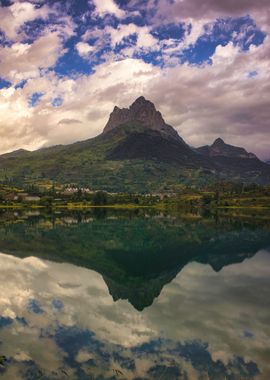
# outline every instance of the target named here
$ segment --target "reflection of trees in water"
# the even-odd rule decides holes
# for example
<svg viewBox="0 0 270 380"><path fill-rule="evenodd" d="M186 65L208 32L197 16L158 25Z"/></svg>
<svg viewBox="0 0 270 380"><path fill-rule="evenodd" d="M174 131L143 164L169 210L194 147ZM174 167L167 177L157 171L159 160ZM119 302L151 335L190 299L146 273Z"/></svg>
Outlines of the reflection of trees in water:
<svg viewBox="0 0 270 380"><path fill-rule="evenodd" d="M105 208L94 208L93 210L93 214L96 219L105 219L107 216L107 209Z"/></svg>

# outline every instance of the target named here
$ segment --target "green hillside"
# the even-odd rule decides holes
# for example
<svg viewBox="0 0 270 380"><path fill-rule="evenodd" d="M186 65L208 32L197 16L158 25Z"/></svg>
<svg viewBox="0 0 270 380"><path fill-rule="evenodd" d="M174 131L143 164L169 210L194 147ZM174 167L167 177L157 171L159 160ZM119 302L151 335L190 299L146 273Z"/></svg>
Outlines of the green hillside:
<svg viewBox="0 0 270 380"><path fill-rule="evenodd" d="M115 150L128 139L139 133L143 144L152 133L143 128L135 125L118 127L115 131L81 142L65 146L57 146L43 149L33 152L22 152L13 156L1 156L0 161L0 181L14 182L19 185L23 185L43 180L52 180L61 184L75 183L81 186L87 186L93 189L104 189L110 191L144 192L149 191L158 191L171 187L175 188L185 183L203 184L213 181L215 177L207 167L204 160L193 163L195 157L200 156L192 152L192 157L182 156L180 150L178 160L170 157L161 160L153 154L145 159L143 155L139 157L123 158L111 157ZM166 143L165 149L169 151L173 144L175 148L176 143L163 139ZM129 132L132 127L132 133Z"/></svg>

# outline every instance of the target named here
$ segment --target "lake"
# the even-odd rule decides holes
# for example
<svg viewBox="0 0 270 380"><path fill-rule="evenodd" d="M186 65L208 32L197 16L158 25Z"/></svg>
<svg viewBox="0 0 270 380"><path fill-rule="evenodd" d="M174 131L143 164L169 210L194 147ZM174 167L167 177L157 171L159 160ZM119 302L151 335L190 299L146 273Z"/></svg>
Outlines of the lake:
<svg viewBox="0 0 270 380"><path fill-rule="evenodd" d="M270 218L262 214L224 212L220 214L164 212L144 209L132 210L116 210L96 209L92 211L42 214L38 211L9 211L0 213L0 377L6 380L71 379L196 380L217 380L270 379Z"/></svg>

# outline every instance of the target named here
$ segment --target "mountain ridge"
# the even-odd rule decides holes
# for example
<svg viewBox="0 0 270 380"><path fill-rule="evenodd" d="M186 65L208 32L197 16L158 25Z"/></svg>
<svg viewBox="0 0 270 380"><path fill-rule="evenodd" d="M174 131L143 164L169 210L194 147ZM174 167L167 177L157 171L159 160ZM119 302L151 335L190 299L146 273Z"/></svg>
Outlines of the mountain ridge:
<svg viewBox="0 0 270 380"><path fill-rule="evenodd" d="M178 135L177 131L167 124L160 113L150 101L141 96L127 109L122 109L115 107L102 133L93 138L67 145L57 145L53 147L43 148L33 152L20 151L0 156L0 182L6 182L18 184L33 183L37 181L49 180L64 184L74 183L80 186L87 186L95 190L104 190L116 192L146 192L174 190L184 185L201 186L224 180L263 184L270 183L270 169L269 165L261 161L253 154L249 153L243 148L231 146L219 138L212 145L193 149Z"/></svg>

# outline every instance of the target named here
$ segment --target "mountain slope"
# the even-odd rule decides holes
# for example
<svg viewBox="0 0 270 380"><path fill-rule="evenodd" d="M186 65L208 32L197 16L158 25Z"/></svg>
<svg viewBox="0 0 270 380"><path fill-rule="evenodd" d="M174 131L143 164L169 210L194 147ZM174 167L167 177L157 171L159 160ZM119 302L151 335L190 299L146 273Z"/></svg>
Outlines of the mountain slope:
<svg viewBox="0 0 270 380"><path fill-rule="evenodd" d="M203 182L203 168L209 167L208 159L202 158L180 142L160 138L160 135L154 136L154 144L158 139L160 151L154 148L151 155L139 154L140 148L136 152L134 139L139 133L141 147L153 137L149 131L141 127L130 133L129 126L121 126L115 130L92 139L65 146L58 146L39 150L28 154L24 157L0 157L0 179L12 181L21 184L50 179L60 183L75 183L81 186L88 186L94 189L104 189L110 191L157 191L170 183L178 185L189 178L194 170L201 172ZM130 144L135 147L134 155L123 155L122 147ZM198 156L198 162L194 161Z"/></svg>
<svg viewBox="0 0 270 380"><path fill-rule="evenodd" d="M159 131L141 127L132 125L132 131L130 131L130 125L124 125L117 128L117 135L121 129L127 132L126 136L108 153L107 158L111 160L133 160L137 159L148 160L158 160L158 161L170 164L176 164L180 167L191 168L204 168L215 169L215 165L207 158L200 155L195 152L179 138L180 139L169 138L165 138ZM109 138L109 133L107 133L105 137Z"/></svg>

